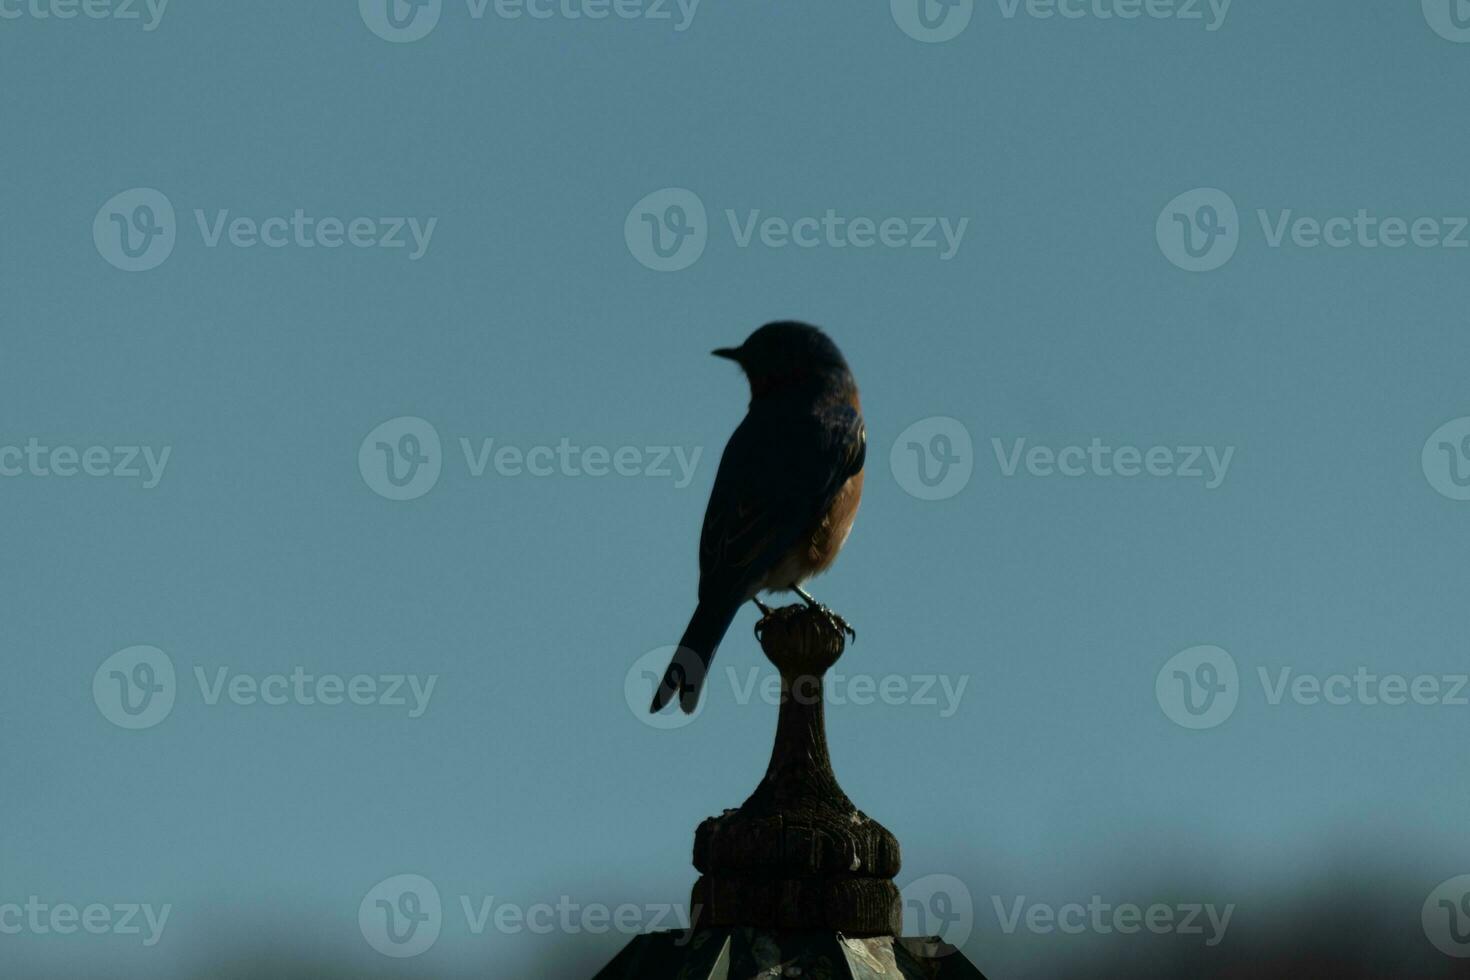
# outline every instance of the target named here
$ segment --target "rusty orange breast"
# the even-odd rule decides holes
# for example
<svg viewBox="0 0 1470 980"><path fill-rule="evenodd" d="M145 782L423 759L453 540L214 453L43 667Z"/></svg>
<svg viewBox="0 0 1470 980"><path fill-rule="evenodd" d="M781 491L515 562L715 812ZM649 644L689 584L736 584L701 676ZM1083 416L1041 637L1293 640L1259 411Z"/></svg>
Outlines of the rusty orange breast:
<svg viewBox="0 0 1470 980"><path fill-rule="evenodd" d="M806 555L812 575L823 571L830 566L845 543L850 532L860 503L865 471L860 471L847 481L835 496L826 514L818 523L811 534Z"/></svg>

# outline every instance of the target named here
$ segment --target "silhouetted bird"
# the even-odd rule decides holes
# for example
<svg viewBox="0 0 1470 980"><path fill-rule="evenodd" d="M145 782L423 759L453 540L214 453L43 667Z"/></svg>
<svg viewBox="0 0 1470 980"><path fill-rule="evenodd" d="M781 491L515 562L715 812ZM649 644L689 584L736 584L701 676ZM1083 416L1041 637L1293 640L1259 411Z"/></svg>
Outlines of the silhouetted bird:
<svg viewBox="0 0 1470 980"><path fill-rule="evenodd" d="M811 606L817 603L799 586L831 564L848 537L861 496L866 439L856 382L837 346L816 327L796 322L774 322L758 328L740 347L716 349L712 354L736 361L746 374L752 391L748 412L727 443L712 490L701 533L698 605L651 704L651 712L660 711L677 691L683 711L694 712L711 659L740 606L750 599L769 612L755 596L762 591L794 591Z"/></svg>

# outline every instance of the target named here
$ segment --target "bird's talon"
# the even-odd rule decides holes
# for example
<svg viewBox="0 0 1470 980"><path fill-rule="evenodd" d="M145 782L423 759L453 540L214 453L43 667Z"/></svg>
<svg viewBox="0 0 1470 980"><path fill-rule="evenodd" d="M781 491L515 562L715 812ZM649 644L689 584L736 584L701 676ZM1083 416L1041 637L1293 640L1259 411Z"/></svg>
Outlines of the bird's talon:
<svg viewBox="0 0 1470 980"><path fill-rule="evenodd" d="M857 633L844 618L826 606L818 604L812 607L814 611L818 612L826 618L829 624L835 629L847 635L852 641L856 640Z"/></svg>

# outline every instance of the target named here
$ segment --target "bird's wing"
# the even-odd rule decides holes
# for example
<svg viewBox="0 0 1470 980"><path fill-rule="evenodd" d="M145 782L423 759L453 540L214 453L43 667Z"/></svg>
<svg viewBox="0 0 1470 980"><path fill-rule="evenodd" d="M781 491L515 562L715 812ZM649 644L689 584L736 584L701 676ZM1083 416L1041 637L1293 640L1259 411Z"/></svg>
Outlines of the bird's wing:
<svg viewBox="0 0 1470 980"><path fill-rule="evenodd" d="M837 406L819 413L795 418L749 414L735 431L724 451L705 518L700 545L700 598L741 596L810 531L847 479L861 470L865 457L865 429L859 412L847 406Z"/></svg>

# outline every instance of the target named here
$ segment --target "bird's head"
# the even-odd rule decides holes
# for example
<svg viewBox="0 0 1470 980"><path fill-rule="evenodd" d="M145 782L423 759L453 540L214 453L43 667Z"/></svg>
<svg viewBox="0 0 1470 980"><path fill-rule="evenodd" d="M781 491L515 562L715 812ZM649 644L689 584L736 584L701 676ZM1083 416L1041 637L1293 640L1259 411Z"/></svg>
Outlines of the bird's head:
<svg viewBox="0 0 1470 980"><path fill-rule="evenodd" d="M712 354L734 361L741 366L749 381L754 398L781 393L813 393L851 384L851 376L846 362L836 345L817 327L794 321L781 321L766 324L755 331L738 347L715 349Z"/></svg>

